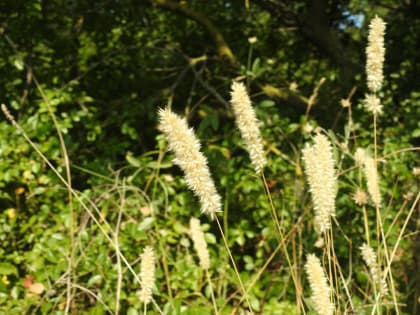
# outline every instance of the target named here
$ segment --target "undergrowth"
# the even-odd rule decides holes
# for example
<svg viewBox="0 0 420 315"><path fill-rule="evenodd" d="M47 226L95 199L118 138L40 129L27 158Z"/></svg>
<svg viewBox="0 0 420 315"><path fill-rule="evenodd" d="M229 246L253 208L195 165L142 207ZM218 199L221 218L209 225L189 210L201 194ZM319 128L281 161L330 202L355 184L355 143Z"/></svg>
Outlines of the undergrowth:
<svg viewBox="0 0 420 315"><path fill-rule="evenodd" d="M104 175L73 165L61 132L60 121L49 98L37 83L48 116L54 124L57 134L57 151L54 157L45 156L42 141L32 141L29 130L32 122L17 122L6 107L1 107L14 127L7 130L14 137L20 137L23 150L27 153L32 147L39 162L33 162L34 167L24 174L33 184L14 190L18 201L25 190L26 205L7 208L0 222L3 226L2 247L0 310L8 314L313 314L406 314L407 304L416 312L418 303L413 282L406 270L411 270L418 230L416 219L419 204L417 150L404 139L389 139L380 123L380 110L373 108L358 121L353 117L355 111L362 112L365 100L353 100L352 92L340 102L347 121L342 132L335 132L319 125L310 115L316 108L316 97L325 79L321 79L308 99L306 114L296 123L279 116L273 102L261 99L255 106L258 127L262 137L242 141L232 122L220 129L231 137L221 139L215 133L219 123L213 112L204 112L196 134L202 141L202 154L208 157L210 174L222 202L220 212L204 207L188 186L199 196L209 194L199 186L208 180L202 172L193 184L173 163L174 155L168 148L167 135L157 134L156 150L137 156L127 153L127 165ZM191 218L199 218L205 241L194 247L190 227ZM89 188L78 191L72 186L72 175L76 172L89 176ZM261 141L265 160L253 161L252 141ZM148 265L142 261L144 249L154 250L154 270L146 270ZM317 205L323 190L332 198L332 209ZM59 213L48 204L48 198L61 200L66 211ZM317 151L316 141L325 141L330 149ZM182 170L197 171L194 161L189 161ZM203 263L202 256L203 245L209 254L209 264ZM45 179L41 172L54 172L57 180ZM33 227L44 229L42 236L31 233ZM329 159L333 164L320 172L323 162ZM28 246L33 246L22 258L18 253ZM21 274L27 274L24 283L19 282ZM38 195L45 195L41 202L36 201ZM210 216L200 215L200 208ZM246 151L251 151L251 161L247 156ZM187 119L194 114L187 110ZM188 151L187 158L195 155Z"/></svg>

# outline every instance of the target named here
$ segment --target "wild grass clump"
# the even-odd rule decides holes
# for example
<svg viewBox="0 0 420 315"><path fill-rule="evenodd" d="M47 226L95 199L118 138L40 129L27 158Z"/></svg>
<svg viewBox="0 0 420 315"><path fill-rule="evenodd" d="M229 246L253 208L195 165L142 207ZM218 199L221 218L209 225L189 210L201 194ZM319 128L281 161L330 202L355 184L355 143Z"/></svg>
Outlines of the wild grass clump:
<svg viewBox="0 0 420 315"><path fill-rule="evenodd" d="M241 155L237 160L231 152L240 149L215 145L201 145L198 134L187 120L167 107L158 111L159 122L158 151L136 158L128 154L127 159L132 168L115 171L110 177L102 178L107 184L85 193L73 189L70 175L65 176L42 152L37 144L31 140L4 105L2 109L6 117L18 130L55 174L75 204L75 211L70 211L69 230L71 245L63 274L50 289L61 288L65 297L64 314L77 309L78 293L102 306L109 313L150 314L402 314L404 306L393 267L397 259L401 258L400 245L410 236L405 234L419 201L420 193L406 197L395 218L391 216L394 196L401 194L396 186L390 191L383 190L387 157L418 149L410 148L385 154L379 144L382 135L377 132L378 117L385 110L379 98L384 79L383 69L385 24L378 16L371 21L368 40L366 72L368 93L361 102L373 117L372 125L367 127L370 138L360 146L358 132L353 121L350 97L342 100L342 107L348 111L347 131L342 135L320 127L308 114L325 79L321 80L308 101L306 114L298 126L299 141L290 145L292 153L283 152L278 142L267 130L274 117L257 118L264 115L264 110L253 106L245 84L237 80L232 83L230 105L239 131L233 131L229 144L241 148L242 142L249 157ZM206 154L216 151L227 174L212 174ZM226 167L232 163L244 160L252 165L252 171ZM97 260L95 249L105 243L109 246L107 255ZM92 276L77 271L83 264L90 265ZM206 215L198 219L197 208ZM112 278L107 284L102 283L106 277Z"/></svg>

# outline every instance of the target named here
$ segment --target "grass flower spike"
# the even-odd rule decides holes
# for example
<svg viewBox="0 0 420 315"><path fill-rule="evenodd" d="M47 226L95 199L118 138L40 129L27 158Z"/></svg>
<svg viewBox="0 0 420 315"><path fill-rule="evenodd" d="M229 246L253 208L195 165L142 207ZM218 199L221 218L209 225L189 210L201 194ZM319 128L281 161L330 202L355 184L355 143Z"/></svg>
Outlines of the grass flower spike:
<svg viewBox="0 0 420 315"><path fill-rule="evenodd" d="M252 164L257 174L260 174L267 162L264 153L261 135L258 126L258 120L254 110L251 105L251 102L243 83L233 82L231 89L231 102L236 119L236 122L246 145L247 151L249 152Z"/></svg>
<svg viewBox="0 0 420 315"><path fill-rule="evenodd" d="M194 244L194 246L199 258L201 268L205 270L210 268L210 264L209 253L207 248L207 244L204 237L204 234L201 228L199 219L194 218L190 218L190 234Z"/></svg>
<svg viewBox="0 0 420 315"><path fill-rule="evenodd" d="M359 148L356 150L355 157L356 162L359 166L363 166L364 171L367 183L367 189L371 198L375 205L379 208L381 204L381 196L379 186L379 180L377 171L374 159L367 154L365 150Z"/></svg>
<svg viewBox="0 0 420 315"><path fill-rule="evenodd" d="M173 151L175 155L174 163L178 165L184 172L186 183L199 199L201 204L201 212L208 214L213 219L217 212L221 212L221 198L218 194L213 181L211 177L206 158L200 151L200 144L192 129L188 127L186 120L180 117L168 109L162 109L159 111L160 123L159 129L165 134L168 141L169 149Z"/></svg>
<svg viewBox="0 0 420 315"><path fill-rule="evenodd" d="M378 175L374 160L371 156L367 156L365 160L365 171L368 191L375 205L379 208L381 204L381 196L379 188L379 182Z"/></svg>
<svg viewBox="0 0 420 315"><path fill-rule="evenodd" d="M326 276L325 275L319 259L313 254L309 254L307 257L307 261L305 265L305 268L308 278L312 292L312 300L314 304L316 312L320 315L333 315L334 309L334 305L330 299L330 289L328 285Z"/></svg>
<svg viewBox="0 0 420 315"><path fill-rule="evenodd" d="M334 162L331 144L326 136L319 134L314 137L314 145L306 147L303 151L303 159L305 163L305 172L308 177L309 184L315 210L315 224L321 233L327 230L331 227L331 216L335 216L336 177L335 175Z"/></svg>
<svg viewBox="0 0 420 315"><path fill-rule="evenodd" d="M361 148L357 148L354 155L355 161L358 166L364 166L364 164L367 154L365 150L366 149Z"/></svg>
<svg viewBox="0 0 420 315"><path fill-rule="evenodd" d="M137 294L140 300L141 301L146 304L150 302L152 298L152 289L154 285L155 279L155 254L153 248L148 246L144 250L143 254L141 256L141 268L140 277L142 285L142 288Z"/></svg>
<svg viewBox="0 0 420 315"><path fill-rule="evenodd" d="M366 244L363 244L360 248L362 255L363 259L368 267L369 269L370 274L375 284L379 286L379 288L381 295L387 295L388 293L388 288L386 282L383 278L382 280L380 269L378 265L377 258L377 257L374 251L371 247Z"/></svg>
<svg viewBox="0 0 420 315"><path fill-rule="evenodd" d="M376 115L382 114L382 110L383 106L381 103L380 99L374 94L366 94L364 102L366 110L374 114L378 114Z"/></svg>
<svg viewBox="0 0 420 315"><path fill-rule="evenodd" d="M383 20L376 15L372 20L369 26L368 44L366 50L367 59L366 63L367 83L368 87L371 92L375 93L381 89L383 81L383 67L385 56L384 40L385 28L385 24Z"/></svg>
<svg viewBox="0 0 420 315"><path fill-rule="evenodd" d="M359 206L362 206L367 204L367 195L362 189L358 188L357 188L355 192L353 193L352 198L355 203Z"/></svg>

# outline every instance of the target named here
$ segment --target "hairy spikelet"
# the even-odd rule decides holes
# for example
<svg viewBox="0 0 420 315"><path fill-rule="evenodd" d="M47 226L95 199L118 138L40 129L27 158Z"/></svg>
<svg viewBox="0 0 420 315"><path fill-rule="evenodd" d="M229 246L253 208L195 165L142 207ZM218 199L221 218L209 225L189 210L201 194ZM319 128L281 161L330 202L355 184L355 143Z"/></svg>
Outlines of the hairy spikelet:
<svg viewBox="0 0 420 315"><path fill-rule="evenodd" d="M254 109L252 108L250 99L243 83L233 82L231 89L231 102L235 116L237 125L245 142L247 150L250 156L252 164L257 174L261 173L267 162L264 153L261 135L258 126L258 121Z"/></svg>
<svg viewBox="0 0 420 315"><path fill-rule="evenodd" d="M366 179L367 186L370 197L375 205L376 207L380 208L381 206L381 193L379 189L379 181L378 172L376 168L375 161L373 158L368 155L366 155L364 163L364 168Z"/></svg>
<svg viewBox="0 0 420 315"><path fill-rule="evenodd" d="M330 289L328 285L326 277L320 261L314 254L309 254L307 257L307 261L305 265L305 268L308 278L312 292L312 296L311 297L315 307L316 312L320 315L332 315L334 311L334 305L330 299Z"/></svg>
<svg viewBox="0 0 420 315"><path fill-rule="evenodd" d="M359 148L356 150L355 157L356 162L359 166L363 166L367 184L367 189L371 198L375 205L379 208L381 204L381 196L379 186L379 179L374 159L368 155L364 149Z"/></svg>
<svg viewBox="0 0 420 315"><path fill-rule="evenodd" d="M314 145L306 147L303 151L303 157L305 168L305 172L308 178L311 193L314 205L315 213L315 224L321 233L327 230L331 227L331 217L335 215L336 178L334 167L334 162L331 144L326 136L319 134L314 137Z"/></svg>
<svg viewBox="0 0 420 315"><path fill-rule="evenodd" d="M368 191L375 205L375 206L380 207L381 203L381 196L379 186L379 182L377 170L373 157L367 156L365 160L365 171Z"/></svg>
<svg viewBox="0 0 420 315"><path fill-rule="evenodd" d="M366 193L366 192L359 188L358 187L354 193L353 192L352 198L357 205L362 206L367 204L367 201L368 197Z"/></svg>
<svg viewBox="0 0 420 315"><path fill-rule="evenodd" d="M200 263L201 268L203 269L207 269L211 266L210 265L209 253L207 248L207 244L205 240L203 231L202 231L199 219L194 218L190 218L190 234L194 244L194 247L198 255Z"/></svg>
<svg viewBox="0 0 420 315"><path fill-rule="evenodd" d="M365 150L366 149L361 148L357 148L354 155L355 160L357 165L360 166L364 166L364 164L367 154Z"/></svg>
<svg viewBox="0 0 420 315"><path fill-rule="evenodd" d="M371 20L371 22L369 26L368 43L366 50L367 59L366 63L367 83L368 87L371 92L375 93L381 89L383 81L383 67L385 55L384 39L385 29L385 24L383 20L377 16Z"/></svg>
<svg viewBox="0 0 420 315"><path fill-rule="evenodd" d="M154 285L155 279L155 254L153 248L148 246L144 250L143 254L141 256L141 267L140 278L142 286L141 290L137 294L141 302L146 303L146 304L150 302L152 298L152 289Z"/></svg>
<svg viewBox="0 0 420 315"><path fill-rule="evenodd" d="M188 187L192 190L199 199L201 204L201 212L208 214L213 219L217 212L221 212L221 198L217 192L215 185L211 177L206 158L200 151L200 144L192 129L188 127L186 120L180 117L168 109L162 109L159 111L160 123L159 128L165 135L168 141L169 149L173 151L175 155L174 163L178 165L183 170Z"/></svg>
<svg viewBox="0 0 420 315"><path fill-rule="evenodd" d="M383 107L379 98L374 94L366 94L364 102L366 110L374 114L376 114L378 115L382 113L382 109Z"/></svg>
<svg viewBox="0 0 420 315"><path fill-rule="evenodd" d="M388 294L388 289L386 281L381 277L381 272L377 261L377 257L375 252L374 252L373 248L366 244L363 244L360 248L362 255L363 258L365 262L369 269L369 272L374 282L379 288L379 290L380 294L384 296Z"/></svg>

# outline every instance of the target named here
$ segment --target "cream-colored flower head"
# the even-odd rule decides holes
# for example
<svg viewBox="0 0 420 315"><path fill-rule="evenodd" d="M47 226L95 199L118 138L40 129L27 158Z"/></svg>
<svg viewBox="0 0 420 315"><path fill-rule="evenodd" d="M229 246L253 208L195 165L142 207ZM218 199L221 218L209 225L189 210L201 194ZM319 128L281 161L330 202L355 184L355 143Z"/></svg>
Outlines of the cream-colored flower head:
<svg viewBox="0 0 420 315"><path fill-rule="evenodd" d="M320 315L333 315L334 309L334 305L330 299L330 288L327 281L325 274L320 261L314 254L308 254L307 257L307 261L305 265L305 268L308 278L312 292L312 296L311 297L315 307L316 312Z"/></svg>
<svg viewBox="0 0 420 315"><path fill-rule="evenodd" d="M366 50L367 59L366 63L367 83L368 87L371 92L375 93L381 89L383 81L383 67L385 56L384 38L385 30L385 24L383 20L377 16L371 20L369 27L368 44Z"/></svg>
<svg viewBox="0 0 420 315"><path fill-rule="evenodd" d="M246 148L250 155L252 164L257 174L260 174L267 162L264 153L262 140L258 126L258 121L254 109L252 108L250 99L243 83L233 82L231 89L231 102L235 116L237 125L245 142Z"/></svg>
<svg viewBox="0 0 420 315"><path fill-rule="evenodd" d="M249 37L248 40L249 43L251 44L255 44L258 40L258 38L254 36L253 37Z"/></svg>
<svg viewBox="0 0 420 315"><path fill-rule="evenodd" d="M152 247L148 246L144 250L143 254L141 256L141 267L140 278L142 287L141 290L136 293L141 301L146 304L150 302L152 298L152 290L154 285L155 279L155 255L154 251Z"/></svg>
<svg viewBox="0 0 420 315"><path fill-rule="evenodd" d="M201 204L201 212L208 214L213 219L217 212L221 212L221 198L217 192L215 185L211 177L206 158L200 151L200 144L193 131L188 125L185 119L180 117L168 109L162 109L159 111L160 123L159 128L165 135L168 141L169 149L173 151L175 155L174 163L178 165L183 170L188 187L192 190L199 199Z"/></svg>
<svg viewBox="0 0 420 315"><path fill-rule="evenodd" d="M366 192L359 188L358 187L354 193L353 192L352 198L357 205L362 206L366 205L367 203L368 196L367 196Z"/></svg>
<svg viewBox="0 0 420 315"><path fill-rule="evenodd" d="M193 241L195 249L199 258L201 268L204 269L209 269L210 265L209 253L207 247L207 243L206 243L203 231L202 231L199 219L194 218L190 218L190 235Z"/></svg>
<svg viewBox="0 0 420 315"><path fill-rule="evenodd" d="M367 189L371 198L375 205L375 206L380 207L381 201L381 196L379 186L379 178L376 167L374 159L362 148L358 148L355 153L355 161L358 166L362 166L366 179L367 185Z"/></svg>
<svg viewBox="0 0 420 315"><path fill-rule="evenodd" d="M367 154L365 150L366 149L361 148L357 148L355 152L355 153L354 157L357 165L359 166L363 166L366 158Z"/></svg>
<svg viewBox="0 0 420 315"><path fill-rule="evenodd" d="M387 295L388 291L388 289L386 281L382 278L380 269L377 261L377 257L375 252L374 252L373 248L366 244L363 244L360 248L362 255L363 259L368 267L369 268L369 272L375 284L379 289L379 292L383 295Z"/></svg>
<svg viewBox="0 0 420 315"><path fill-rule="evenodd" d="M381 103L380 99L374 94L366 94L364 102L366 110L374 114L378 114L376 115L382 114L382 110L383 106Z"/></svg>
<svg viewBox="0 0 420 315"><path fill-rule="evenodd" d="M367 156L365 160L365 172L367 183L367 188L373 202L374 202L375 206L380 207L381 203L381 196L379 186L379 180L376 166L373 158L369 156Z"/></svg>
<svg viewBox="0 0 420 315"><path fill-rule="evenodd" d="M351 107L351 103L349 99L341 99L340 101L340 105L344 108L348 108Z"/></svg>
<svg viewBox="0 0 420 315"><path fill-rule="evenodd" d="M314 144L303 149L303 157L306 175L307 175L315 211L315 222L317 230L321 233L327 230L331 227L331 217L335 217L336 179L332 147L327 137L321 134L317 134L314 138Z"/></svg>

